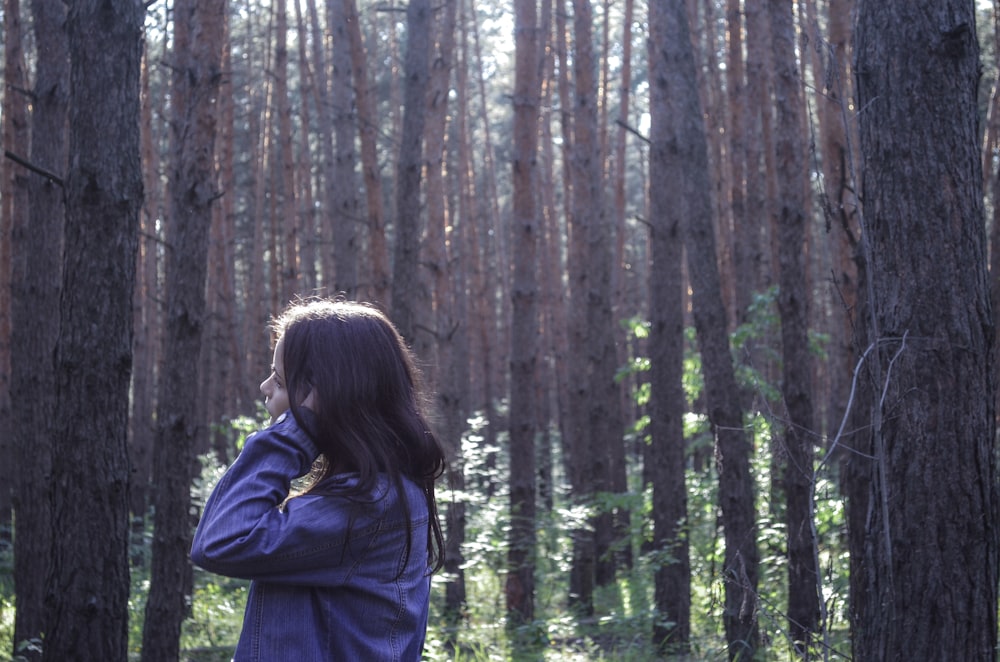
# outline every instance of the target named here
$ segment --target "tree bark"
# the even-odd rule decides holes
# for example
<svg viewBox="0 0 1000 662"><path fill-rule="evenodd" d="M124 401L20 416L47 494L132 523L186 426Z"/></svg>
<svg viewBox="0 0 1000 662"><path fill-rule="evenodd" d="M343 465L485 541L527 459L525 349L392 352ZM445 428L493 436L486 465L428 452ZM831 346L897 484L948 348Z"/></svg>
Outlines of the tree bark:
<svg viewBox="0 0 1000 662"><path fill-rule="evenodd" d="M650 139L649 181L666 184L650 186L648 193L651 253L650 286L650 354L650 465L648 472L653 487L653 549L659 554L655 572L655 602L658 612L653 631L653 643L662 652L684 654L689 648L691 621L691 579L687 519L686 463L683 418L687 405L682 385L684 345L684 317L682 295L683 229L685 206L674 204L698 193L689 189L694 180L684 176L686 165L676 154L676 129L671 123L668 93L674 91L666 67L673 62L660 51L683 33L683 6L653 3L649 5ZM677 42L677 49L690 42Z"/></svg>
<svg viewBox="0 0 1000 662"><path fill-rule="evenodd" d="M515 64L513 150L513 201L512 238L513 262L511 341L510 462L511 470L510 503L511 523L506 586L506 606L509 624L514 627L530 623L534 616L536 534L536 476L535 437L537 428L535 394L535 384L538 378L538 284L537 261L539 226L537 214L535 182L536 181L540 86L539 74L540 66L537 0L518 0L515 4Z"/></svg>
<svg viewBox="0 0 1000 662"><path fill-rule="evenodd" d="M351 28L345 2L333 1L327 3L328 28L332 36L332 61L331 90L333 131L336 143L336 154L333 172L334 180L327 182L332 194L330 216L333 226L335 278L333 288L336 293L343 293L349 300L357 297L359 283L360 203L358 196L358 181L356 169L358 158L355 147L358 131L355 112L354 90L352 86L351 43L347 33Z"/></svg>
<svg viewBox="0 0 1000 662"><path fill-rule="evenodd" d="M5 158L0 165L0 296L0 429L12 430L10 365L11 367L11 332L13 259L11 242L16 218L24 218L28 212L28 178L31 173L12 160ZM22 33L25 27L22 21L20 0L5 0L4 6L4 89L2 111L2 141L4 149L24 159L29 155L28 98L21 91L27 87ZM11 434L0 435L0 550L5 551L11 548L13 540L13 506L15 470L13 439Z"/></svg>
<svg viewBox="0 0 1000 662"><path fill-rule="evenodd" d="M783 435L785 452L782 477L784 494L788 566L788 626L794 649L805 656L819 627L820 597L818 558L812 518L812 486L814 479L813 439L816 435L813 416L812 375L808 333L808 276L805 266L808 207L805 195L809 181L806 147L797 128L803 125L804 110L800 79L796 63L795 29L791 3L784 0L770 0L768 7L771 25L775 89L776 124L786 129L776 134L776 155L778 195L774 205L778 214L778 246L779 282L778 309L781 321L782 373L781 389L784 405Z"/></svg>
<svg viewBox="0 0 1000 662"><path fill-rule="evenodd" d="M917 650L926 659L994 660L996 656L998 555L994 399L995 392L994 333L986 264L977 104L980 65L973 3L953 1L936 4L933 10L902 0L858 1L857 84L863 177L864 233L867 242L872 317L870 331L877 353L871 423L874 458L868 526L866 530L864 593L859 596L855 658L867 660L903 660Z"/></svg>
<svg viewBox="0 0 1000 662"><path fill-rule="evenodd" d="M743 417L729 346L725 308L723 304L712 223L711 189L707 147L686 15L682 0L675 0L668 5L663 34L651 46L651 65L660 68L654 82L661 87L668 122L666 140L669 155L685 180L687 194L676 199L675 204L681 205L692 294L693 314L702 361L708 414L716 435L720 498L726 547L723 570L725 586L724 624L731 658L752 659L759 644L756 620L757 579L759 555L756 545L754 484L749 465L751 448L743 428Z"/></svg>
<svg viewBox="0 0 1000 662"><path fill-rule="evenodd" d="M382 188L376 141L378 124L369 84L365 52L355 0L344 0L346 8L347 24L351 48L351 66L360 143L360 154L365 194L369 244L370 265L365 268L371 272L365 280L369 300L377 302L385 309L389 308L390 302L388 249L386 245L384 205L382 199Z"/></svg>
<svg viewBox="0 0 1000 662"><path fill-rule="evenodd" d="M126 660L129 581L128 550L128 462L126 448L129 380L132 362L132 303L142 185L138 123L143 16L143 4L137 0L81 0L70 5L67 20L70 62L69 170L66 179L66 225L59 337L56 349L56 371L52 474L49 485L54 486L52 530L60 534L52 539L51 571L48 578L44 660L82 659Z"/></svg>
<svg viewBox="0 0 1000 662"><path fill-rule="evenodd" d="M418 345L417 323L421 309L427 298L422 290L419 265L422 209L421 194L425 116L425 95L428 84L432 11L429 0L411 0L407 9L407 44L405 62L404 113L397 168L396 187L395 239L393 271L391 317L406 341L412 345Z"/></svg>
<svg viewBox="0 0 1000 662"><path fill-rule="evenodd" d="M299 244L301 240L295 201L295 169L294 138L292 126L292 112L288 81L289 77L287 37L288 30L287 13L287 0L276 0L274 7L275 24L274 31L274 68L273 106L277 113L277 139L273 149L274 169L269 173L275 183L273 194L272 240L279 248L273 253L282 257L274 262L280 273L277 307L283 307L287 302L300 293L301 275Z"/></svg>
<svg viewBox="0 0 1000 662"><path fill-rule="evenodd" d="M173 53L171 163L168 185L172 216L167 228L167 241L165 330L154 454L154 494L155 522L150 591L146 606L143 636L143 659L152 660L178 658L181 624L187 613L192 581L189 557L192 533L190 487L197 461L198 442L206 435L197 367L192 375L191 359L201 355L203 329L205 325L207 258L214 203L217 198L214 149L217 124L216 100L220 86L226 0L177 0L174 5L174 49Z"/></svg>
<svg viewBox="0 0 1000 662"><path fill-rule="evenodd" d="M18 527L14 542L14 576L17 599L14 643L33 641L37 644L47 630L45 599L51 552L51 508L48 497L52 482L53 423L56 414L54 353L59 340L60 298L62 286L62 253L65 216L64 191L56 182L34 173L27 179L29 207L12 220L11 383L19 386L11 391L11 439L15 472L13 503L16 520L31 525ZM39 55L36 64L31 130L30 162L48 171L65 176L68 160L67 120L70 88L65 6L36 0L32 5L35 40ZM28 660L39 660L38 650L22 652Z"/></svg>

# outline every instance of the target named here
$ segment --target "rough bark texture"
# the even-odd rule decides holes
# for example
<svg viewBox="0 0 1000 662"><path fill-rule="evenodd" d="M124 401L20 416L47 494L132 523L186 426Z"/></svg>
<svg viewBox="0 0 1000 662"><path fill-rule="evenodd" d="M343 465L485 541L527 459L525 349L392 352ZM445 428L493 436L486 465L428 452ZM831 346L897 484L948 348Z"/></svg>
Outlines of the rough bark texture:
<svg viewBox="0 0 1000 662"><path fill-rule="evenodd" d="M62 285L61 253L65 211L62 187L52 180L32 173L27 181L30 199L29 208L16 217L12 239L12 288L11 383L19 385L11 393L11 428L15 477L13 501L16 521L31 523L16 532L14 552L17 607L14 644L40 638L45 630L45 584L49 567L51 509L48 496L51 484L52 425L56 409L54 353L59 333L59 302ZM65 6L40 0L33 3L34 32L39 54L35 72L35 97L31 119L31 163L50 172L65 175L67 165L68 139L66 128L69 98L69 69ZM38 652L24 651L28 660L38 660Z"/></svg>
<svg viewBox="0 0 1000 662"><path fill-rule="evenodd" d="M336 140L336 154L333 180L327 183L332 191L331 219L334 224L333 231L335 276L333 290L353 300L357 295L359 282L358 271L360 243L359 223L360 205L356 169L358 157L355 147L358 125L356 121L354 95L352 86L351 45L347 32L351 29L344 2L334 1L327 3L328 28L332 38L331 92L333 129Z"/></svg>
<svg viewBox="0 0 1000 662"><path fill-rule="evenodd" d="M674 137L669 114L667 60L660 51L678 33L677 16L663 2L649 5L650 111L650 152L649 175L651 182L664 182L664 186L651 186L649 190L649 216L651 223L651 249L650 292L656 292L650 306L651 413L650 428L652 443L649 455L652 459L648 474L653 485L654 548L660 555L655 575L655 600L658 613L653 633L654 643L665 652L682 653L689 649L691 614L691 579L689 549L686 529L687 515L686 465L683 420L686 404L682 383L684 343L684 314L682 301L683 227L686 208L674 202L688 199L692 181L684 176L685 165L671 149Z"/></svg>
<svg viewBox="0 0 1000 662"><path fill-rule="evenodd" d="M980 70L973 2L953 0L927 7L906 0L863 0L858 3L857 84L863 169L864 235L867 239L872 318L869 331L877 347L873 369L871 506L865 537L864 585L855 605L855 659L865 660L944 659L995 660L997 637L997 500L994 447L994 333L987 278L976 99Z"/></svg>
<svg viewBox="0 0 1000 662"><path fill-rule="evenodd" d="M206 435L197 370L190 362L200 356L205 323L207 260L213 205L217 197L214 170L214 149L217 119L216 99L221 78L221 59L224 40L225 0L176 1L175 5L172 98L173 117L171 141L172 152L168 188L172 212L167 231L165 330L153 465L155 521L150 592L147 600L142 655L147 660L176 659L179 655L179 636L191 590L191 568L189 558L192 532L190 489L199 441Z"/></svg>
<svg viewBox="0 0 1000 662"><path fill-rule="evenodd" d="M752 659L759 643L755 612L759 553L756 546L754 486L749 464L751 449L745 432L728 340L725 308L723 304L712 224L711 188L706 138L699 98L694 61L683 2L676 0L667 5L660 36L651 45L651 62L658 72L653 81L666 101L667 128L664 138L668 158L684 181L686 194L675 200L683 209L685 242L692 293L693 314L702 361L708 415L714 429L719 473L719 492L726 546L724 563L725 601L723 618L731 658Z"/></svg>
<svg viewBox="0 0 1000 662"><path fill-rule="evenodd" d="M432 12L429 0L412 0L407 7L407 44L405 62L404 113L399 155L397 164L395 230L391 317L405 340L416 347L418 356L422 356L418 343L417 323L422 304L426 302L426 293L422 292L419 267L421 224L421 187L423 160L423 139L425 120L425 94L428 85Z"/></svg>
<svg viewBox="0 0 1000 662"><path fill-rule="evenodd" d="M63 290L60 302L60 330L56 353L55 397L59 405L54 416L52 476L49 486L52 497L52 564L47 584L47 615L44 660L62 661L71 659L126 660L129 581L128 553L128 462L126 450L129 381L132 357L132 303L142 185L140 161L139 102L143 4L137 0L81 0L70 5L67 23L70 60L69 170L66 179L66 237L63 255Z"/></svg>

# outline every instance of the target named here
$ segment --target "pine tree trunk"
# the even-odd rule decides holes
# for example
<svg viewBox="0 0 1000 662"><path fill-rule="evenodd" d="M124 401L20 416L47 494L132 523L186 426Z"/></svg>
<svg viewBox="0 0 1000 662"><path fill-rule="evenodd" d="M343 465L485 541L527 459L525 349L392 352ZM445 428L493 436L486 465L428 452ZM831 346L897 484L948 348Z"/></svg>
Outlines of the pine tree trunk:
<svg viewBox="0 0 1000 662"><path fill-rule="evenodd" d="M662 71L655 80L664 90L669 156L683 172L687 194L674 199L684 223L685 245L690 276L694 319L702 362L709 419L716 435L719 472L719 489L726 548L722 571L725 584L724 622L731 659L752 659L759 643L753 604L756 599L759 554L756 545L754 484L749 465L751 448L744 431L738 391L729 347L725 308L723 304L712 223L711 189L707 146L686 16L682 2L676 0L669 6L662 36L650 46L654 66L662 61Z"/></svg>
<svg viewBox="0 0 1000 662"><path fill-rule="evenodd" d="M361 279L367 283L368 300L378 302L384 309L389 309L390 301L388 248L386 244L385 217L376 141L378 125L374 104L371 97L365 53L355 0L344 0L346 8L346 17L351 48L351 66L360 142L361 165L365 188L368 229L370 266L364 267L370 271L370 276Z"/></svg>
<svg viewBox="0 0 1000 662"><path fill-rule="evenodd" d="M56 413L54 356L58 341L64 223L66 215L62 186L38 174L30 174L27 179L29 207L12 219L11 383L20 385L11 391L12 466L16 467L13 500L16 521L30 523L17 529L14 544L14 577L17 599L14 643L41 639L47 629L45 599L51 549L51 508L49 502L53 425ZM66 129L70 89L65 6L38 0L32 3L34 35L39 54L35 71L35 91L31 120L30 163L62 176L67 170L69 142ZM37 651L24 651L27 660L39 660Z"/></svg>
<svg viewBox="0 0 1000 662"><path fill-rule="evenodd" d="M417 321L426 298L422 292L419 266L421 226L421 175L423 164L423 144L425 121L425 96L429 75L429 67L432 12L429 0L412 0L407 7L407 31L408 37L405 61L404 118L397 165L394 262L393 267L391 317L406 341L416 347L420 357Z"/></svg>
<svg viewBox="0 0 1000 662"><path fill-rule="evenodd" d="M138 0L81 1L70 4L67 22L70 62L69 170L65 181L66 224L60 330L56 353L56 374L52 472L50 486L54 486L52 530L60 534L52 540L51 571L48 578L44 660L61 661L72 659L126 660L129 576L128 541L128 461L126 447L129 381L132 363L132 300L142 188L139 128L143 6Z"/></svg>
<svg viewBox="0 0 1000 662"><path fill-rule="evenodd" d="M12 430L10 369L11 363L12 264L12 233L16 218L25 218L28 212L28 171L6 158L0 166L2 177L0 184L0 429ZM27 88L25 73L20 0L5 0L4 5L4 84L3 105L0 114L3 148L22 158L29 157L28 98L19 91ZM0 438L0 551L10 550L13 540L12 500L14 496L15 460L12 434L2 434Z"/></svg>
<svg viewBox="0 0 1000 662"><path fill-rule="evenodd" d="M998 558L994 404L996 373L984 230L977 102L980 67L973 2L941 2L933 12L905 0L859 1L857 29L857 78L863 178L864 232L868 245L872 319L869 332L874 343L873 448L870 515L866 533L864 589L857 602L855 658L865 660L903 660L918 651L924 659L992 660L996 659Z"/></svg>
<svg viewBox="0 0 1000 662"><path fill-rule="evenodd" d="M301 272L299 260L299 244L300 240L295 198L295 168L294 139L291 117L292 111L289 93L287 0L276 0L274 7L275 24L274 31L274 107L277 113L277 138L273 147L274 170L270 173L275 184L273 191L274 214L272 220L274 243L280 246L274 254L282 256L277 264L280 275L279 308L301 292Z"/></svg>
<svg viewBox="0 0 1000 662"><path fill-rule="evenodd" d="M187 2L180 0L174 3L174 50L173 54L171 159L168 186L172 215L167 231L165 334L154 452L154 490L155 522L150 590L146 606L143 636L143 658L150 660L178 658L181 623L186 615L192 587L189 555L192 532L190 488L199 443L207 433L198 378L192 378L191 357L200 357L205 324L207 257L214 204L217 197L214 148L217 125L216 101L222 75L220 67L224 42L225 0Z"/></svg>
<svg viewBox="0 0 1000 662"><path fill-rule="evenodd" d="M775 204L778 215L779 314L781 319L782 373L781 388L784 404L783 434L785 455L783 481L788 563L788 626L793 645L801 655L807 651L819 625L819 574L812 519L812 485L814 478L814 439L817 435L813 418L812 377L808 332L808 280L805 266L807 221L809 217L805 193L809 178L805 145L797 128L802 125L804 113L800 78L796 67L795 30L791 4L783 0L771 0L768 6L771 23L775 89L776 124L786 129L776 134L776 155L778 194Z"/></svg>
<svg viewBox="0 0 1000 662"><path fill-rule="evenodd" d="M536 202L537 144L540 96L538 14L536 0L518 0L515 5L515 65L513 153L513 188L512 246L514 270L512 283L510 449L511 476L510 497L511 528L506 587L506 606L509 625L515 628L530 622L534 619L536 523L536 476L535 437L537 428L535 386L538 375L538 285L537 262L539 227Z"/></svg>
<svg viewBox="0 0 1000 662"><path fill-rule="evenodd" d="M672 60L663 57L661 49L682 33L682 7L654 3L649 6L650 39L648 43L650 67L650 148L649 179L666 185L649 187L649 217L651 221L650 320L651 401L650 426L651 437L649 477L653 488L653 549L664 556L655 567L655 602L658 612L652 635L654 645L664 653L685 653L689 647L691 623L691 578L688 536L685 529L687 518L686 460L683 418L687 405L682 385L684 345L684 316L682 296L682 280L684 207L674 203L691 195L690 180L685 177L686 164L671 152L672 129L668 94L673 88L665 68Z"/></svg>
<svg viewBox="0 0 1000 662"><path fill-rule="evenodd" d="M355 147L358 131L355 114L354 91L352 87L351 46L347 32L350 28L345 3L341 1L327 2L328 27L332 38L331 90L333 131L336 142L336 154L333 180L327 183L332 191L332 206L329 210L333 224L333 243L335 269L334 292L343 294L349 299L356 299L359 285L358 269L360 241L358 232L360 207L356 169L358 158Z"/></svg>

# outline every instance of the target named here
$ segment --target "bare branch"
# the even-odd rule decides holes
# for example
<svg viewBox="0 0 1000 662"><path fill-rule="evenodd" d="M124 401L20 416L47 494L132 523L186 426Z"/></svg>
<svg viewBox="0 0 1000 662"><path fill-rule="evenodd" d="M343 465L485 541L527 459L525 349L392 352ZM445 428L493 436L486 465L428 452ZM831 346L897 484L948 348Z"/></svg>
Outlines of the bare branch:
<svg viewBox="0 0 1000 662"><path fill-rule="evenodd" d="M8 150L4 150L4 156L29 170L45 177L50 181L64 188L64 183L61 177L45 169L31 163L27 160L19 156Z"/></svg>

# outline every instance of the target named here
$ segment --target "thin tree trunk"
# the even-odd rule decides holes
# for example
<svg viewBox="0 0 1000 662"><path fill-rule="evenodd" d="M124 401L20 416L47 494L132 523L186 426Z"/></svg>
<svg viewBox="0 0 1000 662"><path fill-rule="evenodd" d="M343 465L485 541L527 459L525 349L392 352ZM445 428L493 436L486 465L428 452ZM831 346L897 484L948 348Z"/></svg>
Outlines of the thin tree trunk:
<svg viewBox="0 0 1000 662"><path fill-rule="evenodd" d="M581 233L578 240L584 241L588 289L575 291L577 302L585 308L590 340L578 356L588 364L591 399L586 403L589 446L587 474L591 479L592 494L611 492L612 484L614 447L623 444L623 428L620 389L615 379L618 365L615 344L616 323L612 308L613 243L604 205L603 186L604 180L595 102L597 97L594 87L594 56L590 33L592 14L589 0L575 0L574 8L575 55L574 59L575 99L574 172L573 216ZM614 582L615 569L611 552L614 530L612 512L599 512L594 522L595 582L602 587Z"/></svg>
<svg viewBox="0 0 1000 662"><path fill-rule="evenodd" d="M371 276L368 280L369 298L388 309L390 305L389 268L382 189L376 142L378 124L374 104L371 97L365 53L355 0L345 0L348 33L351 44L351 65L360 141L362 171L365 187Z"/></svg>
<svg viewBox="0 0 1000 662"><path fill-rule="evenodd" d="M158 290L159 243L156 226L160 217L159 156L155 143L150 78L150 52L144 52L142 75L142 114L140 123L144 189L144 198L140 223L140 235L137 259L137 280L133 301L134 344L133 348L132 405L130 414L129 457L133 469L130 487L130 506L132 518L133 564L141 568L148 568L147 545L137 544L145 534L146 518L150 504L150 488L152 481L152 458L154 443L156 361L159 353L160 301Z"/></svg>
<svg viewBox="0 0 1000 662"><path fill-rule="evenodd" d="M291 118L292 109L288 86L289 76L287 38L288 29L286 0L276 0L274 11L276 19L275 27L274 70L274 107L277 112L277 136L273 157L276 170L270 174L274 177L275 185L273 198L274 210L272 221L274 243L278 244L278 236L281 236L280 248L274 252L282 258L275 263L280 272L280 299L277 303L280 308L301 291L301 273L299 261L299 238L295 198L295 173L294 140Z"/></svg>
<svg viewBox="0 0 1000 662"><path fill-rule="evenodd" d="M13 266L12 261L12 234L17 218L25 218L28 212L28 177L30 173L6 157L0 167L3 179L0 185L0 281L0 429L12 430L10 390L12 289ZM24 59L20 0L4 0L4 84L3 105L0 114L2 120L3 148L22 158L29 158L28 98L23 92L27 87L24 65ZM0 550L10 550L13 540L13 503L16 468L12 434L2 434L0 438Z"/></svg>
<svg viewBox="0 0 1000 662"><path fill-rule="evenodd" d="M691 284L694 319L702 362L709 419L716 434L720 500L726 548L723 569L725 600L723 618L731 659L753 659L759 643L755 612L759 555L756 544L754 484L750 469L751 448L743 428L743 416L729 347L725 309L722 299L712 222L711 190L707 146L685 10L681 1L675 0L669 7L662 37L650 47L654 66L662 61L663 68L656 84L663 86L668 126L667 140L672 149L670 156L678 161L688 194L677 199L683 210L685 242Z"/></svg>
<svg viewBox="0 0 1000 662"><path fill-rule="evenodd" d="M789 630L793 645L799 654L806 655L819 627L819 572L813 534L811 486L814 480L813 438L816 433L814 429L811 362L808 334L808 294L805 263L807 214L805 191L809 176L806 158L806 148L797 129L802 123L804 112L800 79L796 65L795 30L791 4L783 0L771 0L768 6L771 24L775 77L776 123L787 129L776 134L776 160L779 198L774 202L778 212L779 313L781 321L782 361L781 388L785 406L784 437L785 456L783 483L785 502L789 584L788 612Z"/></svg>
<svg viewBox="0 0 1000 662"><path fill-rule="evenodd" d="M321 236L316 220L317 214L314 189L316 184L313 149L311 137L313 133L313 112L309 103L317 98L314 70L309 58L307 46L310 41L300 0L294 0L298 53L300 92L299 96L301 132L303 137L298 148L298 157L294 160L298 166L295 178L297 188L295 193L297 222L299 230L300 272L300 292L304 294L318 291L316 252ZM322 57L317 62L322 62Z"/></svg>
<svg viewBox="0 0 1000 662"><path fill-rule="evenodd" d="M752 221L746 198L745 183L747 167L746 159L747 89L745 78L742 14L739 0L727 0L726 7L727 44L726 73L726 84L728 119L726 128L728 179L728 208L731 215L733 231L721 239L730 243L732 247L733 283L733 304L736 324L744 322L752 299L751 281L748 276L752 271L750 264L750 247L741 238L746 237Z"/></svg>
<svg viewBox="0 0 1000 662"><path fill-rule="evenodd" d="M536 0L519 0L515 4L515 64L513 152L513 196L512 242L514 266L512 296L510 444L510 523L506 604L509 625L514 628L531 622L534 617L536 533L536 474L535 439L537 427L535 387L538 377L538 285L537 262L539 228L535 186L537 162L540 85L540 41Z"/></svg>
<svg viewBox="0 0 1000 662"><path fill-rule="evenodd" d="M670 150L676 129L671 126L669 92L677 93L666 69L674 62L661 51L674 39L678 39L684 28L679 22L683 7L678 4L671 8L660 2L649 6L650 118L650 145L649 180L666 184L649 188L649 217L651 221L651 250L650 291L655 293L650 302L651 334L650 350L651 372L650 461L649 474L653 489L653 549L663 556L655 571L655 602L658 612L653 631L653 643L662 652L684 654L689 648L691 621L691 578L687 524L686 464L683 419L687 404L682 385L684 342L684 317L682 297L683 230L685 206L674 204L690 195L691 180L684 176L687 163ZM685 42L679 40L676 45L680 49Z"/></svg>
<svg viewBox="0 0 1000 662"><path fill-rule="evenodd" d="M422 338L418 338L417 320L427 300L427 293L423 292L419 266L421 227L421 173L423 165L423 143L425 120L425 95L428 84L432 11L429 0L411 0L407 9L407 44L405 66L404 115L397 169L395 226L396 230L393 271L391 317L408 343L416 347L418 356L422 356L419 348Z"/></svg>
<svg viewBox="0 0 1000 662"><path fill-rule="evenodd" d="M201 355L203 330L205 325L207 258L214 202L217 198L214 145L217 126L216 100L220 86L226 0L177 0L174 5L174 28L173 77L171 91L173 113L169 189L172 217L167 229L165 330L154 456L154 496L155 522L150 590L146 605L143 635L143 657L149 660L178 659L182 621L186 616L192 584L189 556L192 533L190 492L199 440L204 440L206 430L197 368L193 377L190 360Z"/></svg>
<svg viewBox="0 0 1000 662"><path fill-rule="evenodd" d="M360 203L358 196L357 157L355 146L358 130L356 122L351 62L352 50L348 32L351 28L345 2L333 1L327 3L328 29L332 36L332 68L330 96L334 136L336 141L336 155L332 181L326 183L332 192L330 215L333 223L333 242L335 273L334 290L350 299L356 298L359 284L358 270Z"/></svg>
<svg viewBox="0 0 1000 662"><path fill-rule="evenodd" d="M38 643L48 630L45 600L51 550L51 507L49 501L54 422L56 414L54 357L59 338L60 302L62 283L62 254L65 212L63 188L57 182L32 173L27 180L29 207L12 220L11 383L19 386L10 392L13 464L16 468L13 501L16 521L31 525L18 527L14 541L14 577L17 596L14 641ZM34 35L39 56L36 62L31 134L30 162L46 171L64 175L68 161L69 64L65 6L38 0L32 3ZM39 660L38 651L24 651L27 660Z"/></svg>

